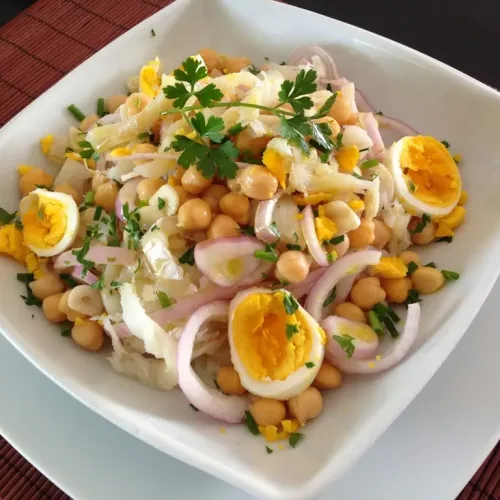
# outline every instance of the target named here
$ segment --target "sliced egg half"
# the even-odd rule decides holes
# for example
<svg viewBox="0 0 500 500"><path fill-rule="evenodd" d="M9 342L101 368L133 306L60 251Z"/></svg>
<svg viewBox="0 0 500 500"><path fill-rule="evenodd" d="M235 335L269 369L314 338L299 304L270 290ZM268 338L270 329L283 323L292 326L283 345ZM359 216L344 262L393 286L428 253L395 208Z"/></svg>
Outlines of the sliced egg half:
<svg viewBox="0 0 500 500"><path fill-rule="evenodd" d="M277 179L281 187L285 190L287 176L290 172L291 166L294 160L293 151L291 147L285 139L281 138L273 138L267 145L265 152L264 151L262 162Z"/></svg>
<svg viewBox="0 0 500 500"><path fill-rule="evenodd" d="M325 349L326 335L319 325L293 297L285 290L270 290L262 288L252 288L237 294L230 304L229 321L229 340L232 362L240 377L242 385L252 394L267 398L286 400L302 392L312 383L322 363Z"/></svg>
<svg viewBox="0 0 500 500"><path fill-rule="evenodd" d="M462 183L459 170L455 162L446 147L435 138L428 136L412 136L402 138L393 145L389 152L389 167L394 179L397 197L407 210L414 215L421 215L425 213L439 217L449 214L457 204L460 197Z"/></svg>
<svg viewBox="0 0 500 500"><path fill-rule="evenodd" d="M73 243L77 235L79 224L79 213L77 205L71 196L63 193L53 192L42 189L36 189L20 201L20 210L22 218L24 244L37 255L43 257L48 257L56 255L68 249Z"/></svg>

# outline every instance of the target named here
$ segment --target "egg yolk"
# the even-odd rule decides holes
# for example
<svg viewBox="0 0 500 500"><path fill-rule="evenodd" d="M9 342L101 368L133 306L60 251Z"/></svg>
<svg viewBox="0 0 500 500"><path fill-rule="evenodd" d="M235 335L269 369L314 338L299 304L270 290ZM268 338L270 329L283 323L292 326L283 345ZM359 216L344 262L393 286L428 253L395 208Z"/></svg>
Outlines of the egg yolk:
<svg viewBox="0 0 500 500"><path fill-rule="evenodd" d="M309 328L307 321L299 309L294 314L288 315L285 310L284 301L286 295L282 290L274 293L264 294L253 294L242 300L235 310L233 322L235 326L233 336L235 347L248 374L256 380L284 380L308 361L312 345L312 337L313 333ZM287 336L287 325L295 325L296 332Z"/></svg>
<svg viewBox="0 0 500 500"><path fill-rule="evenodd" d="M373 266L372 267L372 271L378 276L385 278L401 278L407 276L408 269L406 265L403 260L397 257L382 257L379 263Z"/></svg>
<svg viewBox="0 0 500 500"><path fill-rule="evenodd" d="M290 171L290 160L286 158L276 150L268 147L264 153L262 158L263 163L277 179L281 188L286 189L286 176Z"/></svg>
<svg viewBox="0 0 500 500"><path fill-rule="evenodd" d="M63 203L50 197L38 196L34 201L32 207L22 216L24 242L28 245L37 248L51 248L61 241L65 233L67 225L67 217L65 211L65 207Z"/></svg>
<svg viewBox="0 0 500 500"><path fill-rule="evenodd" d="M316 205L322 203L328 202L333 200L333 194L329 193L320 192L315 194L307 195L292 195L293 200L297 205L301 206L312 205Z"/></svg>
<svg viewBox="0 0 500 500"><path fill-rule="evenodd" d="M456 203L461 191L461 183L460 174L456 164L446 147L434 138L429 136L405 137L400 159L400 165L408 185L412 186L413 195L424 203L434 206L441 207Z"/></svg>
<svg viewBox="0 0 500 500"><path fill-rule="evenodd" d="M20 229L16 228L14 224L8 224L0 227L0 253L10 256L22 264L24 264L28 256L31 252L23 243L23 234Z"/></svg>
<svg viewBox="0 0 500 500"><path fill-rule="evenodd" d="M352 173L359 160L360 156L358 148L355 146L344 146L336 153L335 157L339 165L340 171L346 173Z"/></svg>
<svg viewBox="0 0 500 500"><path fill-rule="evenodd" d="M156 96L160 87L160 80L158 76L159 63L159 59L157 57L154 61L150 61L148 64L141 68L139 79L139 84L140 92L147 95L148 97L153 98Z"/></svg>

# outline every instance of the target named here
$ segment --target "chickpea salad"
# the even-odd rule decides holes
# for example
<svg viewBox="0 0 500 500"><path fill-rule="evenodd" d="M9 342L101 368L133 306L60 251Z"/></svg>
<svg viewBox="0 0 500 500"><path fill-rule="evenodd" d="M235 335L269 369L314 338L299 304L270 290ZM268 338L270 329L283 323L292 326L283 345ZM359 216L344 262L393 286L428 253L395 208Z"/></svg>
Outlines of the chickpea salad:
<svg viewBox="0 0 500 500"><path fill-rule="evenodd" d="M96 114L86 115L73 103L67 108L77 121L63 136L47 135L40 140L45 159L58 167L55 177L39 166L18 166L21 201L15 213L0 208L0 252L26 267L16 278L26 285L25 305L41 307L48 321L60 325L61 333L85 350L95 352L108 345L111 368L161 391L180 387L192 409L229 424L245 423L251 433L269 442L285 440L294 448L304 437L304 423L321 415L324 393L339 388L345 374L377 374L403 361L418 335L421 298L460 278L458 273L421 260L417 248L437 242L451 242L465 217L467 197L458 167L461 157L451 154L448 142L418 133L402 121L377 113L354 83L340 76L333 58L317 45L298 48L287 62L254 65L247 57L230 57L205 48L167 75L158 57L148 63L127 84L128 94L97 98ZM385 129L401 136L395 143L383 139ZM264 444L267 454L275 449Z"/></svg>

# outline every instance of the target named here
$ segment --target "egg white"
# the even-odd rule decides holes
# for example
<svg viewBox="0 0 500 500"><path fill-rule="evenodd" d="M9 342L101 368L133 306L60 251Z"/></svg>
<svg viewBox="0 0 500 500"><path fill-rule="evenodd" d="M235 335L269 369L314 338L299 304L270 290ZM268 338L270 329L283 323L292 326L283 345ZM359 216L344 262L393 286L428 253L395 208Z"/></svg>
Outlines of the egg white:
<svg viewBox="0 0 500 500"><path fill-rule="evenodd" d="M435 217L441 217L449 214L454 209L458 202L461 191L461 185L456 189L457 195L451 204L441 207L437 207L423 202L413 195L406 182L401 165L401 156L407 137L404 137L393 144L387 155L388 161L388 166L394 180L394 185L397 198L412 215L422 215L425 213Z"/></svg>
<svg viewBox="0 0 500 500"><path fill-rule="evenodd" d="M256 294L271 294L281 291L261 288L251 288L237 294L230 303L228 332L230 349L232 362L240 377L241 383L251 394L266 398L286 400L301 393L311 385L321 366L325 350L319 325L300 304L299 310L307 322L309 328L312 333L312 343L308 361L313 362L314 366L310 368L304 365L293 372L284 380L278 380L260 381L255 379L247 372L235 345L233 336L235 329L239 326L234 324L234 315L237 308L248 296ZM289 293L283 290L284 293Z"/></svg>
<svg viewBox="0 0 500 500"><path fill-rule="evenodd" d="M60 241L52 247L48 248L42 248L32 245L27 245L30 250L40 257L51 257L59 254L70 248L77 236L80 221L80 217L77 204L71 196L64 193L52 192L40 188L33 191L21 200L20 205L20 211L22 215L31 209L35 197L43 196L43 197L55 200L63 204L65 210L66 220L66 226L64 234Z"/></svg>

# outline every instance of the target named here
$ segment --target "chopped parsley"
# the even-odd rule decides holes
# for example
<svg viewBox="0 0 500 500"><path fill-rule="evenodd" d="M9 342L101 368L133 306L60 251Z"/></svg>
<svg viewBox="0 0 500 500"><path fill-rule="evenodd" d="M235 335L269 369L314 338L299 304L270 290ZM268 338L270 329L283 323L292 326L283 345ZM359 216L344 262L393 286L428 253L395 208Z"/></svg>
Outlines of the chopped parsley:
<svg viewBox="0 0 500 500"><path fill-rule="evenodd" d="M105 287L104 280L104 275L101 275L98 280L90 285L90 287L94 289L101 290Z"/></svg>
<svg viewBox="0 0 500 500"><path fill-rule="evenodd" d="M442 237L435 240L435 242L444 242L451 243L453 239L453 237L451 236L445 236L447 237Z"/></svg>
<svg viewBox="0 0 500 500"><path fill-rule="evenodd" d="M167 293L158 290L156 294L160 303L162 308L167 308L171 306L172 302Z"/></svg>
<svg viewBox="0 0 500 500"><path fill-rule="evenodd" d="M38 218L43 221L45 218L44 205L42 204L39 209L37 213Z"/></svg>
<svg viewBox="0 0 500 500"><path fill-rule="evenodd" d="M255 230L253 226L248 225L246 226L241 226L239 229L240 233L243 234L250 236L255 236Z"/></svg>
<svg viewBox="0 0 500 500"><path fill-rule="evenodd" d="M0 207L0 226L3 226L9 224L16 216L16 212L12 213L7 212L7 211Z"/></svg>
<svg viewBox="0 0 500 500"><path fill-rule="evenodd" d="M448 141L441 141L441 142L447 149L451 146L450 145Z"/></svg>
<svg viewBox="0 0 500 500"><path fill-rule="evenodd" d="M153 29L151 29L151 36L154 37L156 36L155 30Z"/></svg>
<svg viewBox="0 0 500 500"><path fill-rule="evenodd" d="M43 189L48 191L53 192L53 189L50 187L46 185L42 184L35 184L36 188L39 189Z"/></svg>
<svg viewBox="0 0 500 500"><path fill-rule="evenodd" d="M311 362L306 362L305 365L308 369L313 369L311 368L315 367L315 363Z"/></svg>
<svg viewBox="0 0 500 500"><path fill-rule="evenodd" d="M441 273L446 280L454 280L452 281L458 280L460 276L459 273L452 271L442 270Z"/></svg>
<svg viewBox="0 0 500 500"><path fill-rule="evenodd" d="M298 310L299 306L298 302L297 302L293 296L288 293L285 293L284 296L283 301L285 310L288 315L292 315L293 314Z"/></svg>
<svg viewBox="0 0 500 500"><path fill-rule="evenodd" d="M247 68L250 73L254 75L257 75L262 72L261 71L260 69L254 66L254 64L253 64Z"/></svg>
<svg viewBox="0 0 500 500"><path fill-rule="evenodd" d="M186 264L192 266L195 264L194 253L195 246L191 247L179 258L179 262L182 264Z"/></svg>
<svg viewBox="0 0 500 500"><path fill-rule="evenodd" d="M60 335L66 337L71 336L71 332L73 325L71 322L66 320L59 325L60 327Z"/></svg>
<svg viewBox="0 0 500 500"><path fill-rule="evenodd" d="M77 286L78 284L76 280L69 274L65 273L61 273L59 276L61 280L61 281L71 288L73 288Z"/></svg>
<svg viewBox="0 0 500 500"><path fill-rule="evenodd" d="M259 430L257 424L250 411L245 411L245 422L246 426L251 433L256 436L260 435Z"/></svg>
<svg viewBox="0 0 500 500"><path fill-rule="evenodd" d="M42 307L42 301L35 297L29 285L31 282L35 281L33 273L17 273L17 280L25 284L26 286L26 295L21 295L26 305L31 306L35 306Z"/></svg>
<svg viewBox="0 0 500 500"><path fill-rule="evenodd" d="M336 287L334 287L330 292L326 298L323 303L323 307L326 307L332 303L336 298Z"/></svg>
<svg viewBox="0 0 500 500"><path fill-rule="evenodd" d="M165 200L162 198L158 198L158 209L161 210L165 208Z"/></svg>
<svg viewBox="0 0 500 500"><path fill-rule="evenodd" d="M266 244L265 249L263 250L258 250L254 252L254 256L257 258L270 262L277 262L279 257L275 249L276 244Z"/></svg>
<svg viewBox="0 0 500 500"><path fill-rule="evenodd" d="M299 433L295 432L295 433L290 434L289 439L289 445L294 449L305 436L303 433Z"/></svg>
<svg viewBox="0 0 500 500"><path fill-rule="evenodd" d="M413 261L412 261L408 263L407 268L407 276L410 276L412 273L418 269L418 265Z"/></svg>
<svg viewBox="0 0 500 500"><path fill-rule="evenodd" d="M329 263L333 263L336 259L336 256L332 253L327 253L327 260Z"/></svg>
<svg viewBox="0 0 500 500"><path fill-rule="evenodd" d="M301 251L302 249L302 247L300 245L296 244L286 244L286 248L289 250L294 250Z"/></svg>
<svg viewBox="0 0 500 500"><path fill-rule="evenodd" d="M423 267L427 267L436 268L436 264L434 262L430 262Z"/></svg>
<svg viewBox="0 0 500 500"><path fill-rule="evenodd" d="M276 223L276 222L273 221L269 226L269 228L274 235L279 239L281 238L281 235Z"/></svg>
<svg viewBox="0 0 500 500"><path fill-rule="evenodd" d="M410 190L410 191L415 192L416 188L414 183L412 182L414 181L408 181L407 185Z"/></svg>
<svg viewBox="0 0 500 500"><path fill-rule="evenodd" d="M128 238L127 245L129 249L138 250L140 241L145 232L141 229L140 224L140 215L137 208L132 211L129 210L128 202L123 205L123 217L126 223L126 224L123 230L128 234Z"/></svg>
<svg viewBox="0 0 500 500"><path fill-rule="evenodd" d="M409 234L414 234L421 233L428 223L431 222L431 217L428 213L424 213L421 219L417 224L414 229L409 230Z"/></svg>
<svg viewBox="0 0 500 500"><path fill-rule="evenodd" d="M269 454L273 453L274 450L268 446L265 446L265 447L267 454Z"/></svg>
<svg viewBox="0 0 500 500"><path fill-rule="evenodd" d="M341 348L346 354L348 358L351 358L354 353L355 349L354 342L353 344L354 337L348 334L344 334L340 335L333 335L332 338L338 343Z"/></svg>
<svg viewBox="0 0 500 500"><path fill-rule="evenodd" d="M137 138L138 140L142 140L149 139L150 137L150 132L145 132L138 134Z"/></svg>
<svg viewBox="0 0 500 500"><path fill-rule="evenodd" d="M78 145L81 149L80 153L79 153L81 158L86 159L92 159L97 161L100 157L100 153L96 152L93 147L91 143L85 140L83 141L78 142Z"/></svg>
<svg viewBox="0 0 500 500"><path fill-rule="evenodd" d="M288 340L291 340L294 334L299 332L299 328L297 324L287 324L286 327L286 336Z"/></svg>
<svg viewBox="0 0 500 500"><path fill-rule="evenodd" d="M234 125L228 129L228 135L233 136L234 136L240 133L246 129L247 127L247 125L243 126L241 122L238 122L238 123Z"/></svg>

